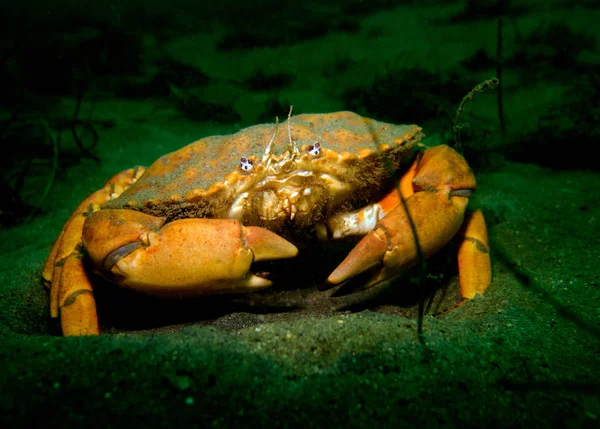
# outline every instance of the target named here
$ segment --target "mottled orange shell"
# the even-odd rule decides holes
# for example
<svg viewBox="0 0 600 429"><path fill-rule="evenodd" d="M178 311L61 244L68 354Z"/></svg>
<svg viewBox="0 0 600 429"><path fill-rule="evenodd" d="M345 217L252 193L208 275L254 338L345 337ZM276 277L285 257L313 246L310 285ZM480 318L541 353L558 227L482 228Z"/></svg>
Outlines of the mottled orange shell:
<svg viewBox="0 0 600 429"><path fill-rule="evenodd" d="M276 128L276 124L265 124L249 127L231 135L207 137L190 144L177 151L161 157L151 165L140 179L116 200L106 206L139 208L155 205L184 203L209 198L233 180L244 180L244 175L240 173L240 158L246 157L260 160L268 143L277 129L274 147L274 154L282 154L289 149L288 124L286 120ZM408 150L421 138L421 128L414 125L394 125L366 118L351 112L338 112L326 114L302 114L291 118L291 136L300 148L319 142L333 163L338 164L343 171L344 163L359 159L363 160L369 156L403 146Z"/></svg>

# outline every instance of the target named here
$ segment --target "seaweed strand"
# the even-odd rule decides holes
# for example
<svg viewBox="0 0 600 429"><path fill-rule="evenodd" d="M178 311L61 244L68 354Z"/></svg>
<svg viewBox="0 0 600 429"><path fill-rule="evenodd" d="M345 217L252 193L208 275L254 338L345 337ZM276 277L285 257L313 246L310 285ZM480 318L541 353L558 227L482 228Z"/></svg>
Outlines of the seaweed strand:
<svg viewBox="0 0 600 429"><path fill-rule="evenodd" d="M502 82L502 51L503 47L502 30L502 20L500 17L498 21L497 36L497 54L496 71L497 79ZM498 114L501 132L504 137L505 134L505 124L503 104L503 91L502 86L499 86L497 92L497 100Z"/></svg>
<svg viewBox="0 0 600 429"><path fill-rule="evenodd" d="M501 81L496 76L479 84L468 93L463 99L459 105L455 117L452 128L454 140L453 148L462 153L462 147L460 139L460 130L465 126L460 121L465 107L468 102L472 100L480 93L488 89L495 89Z"/></svg>

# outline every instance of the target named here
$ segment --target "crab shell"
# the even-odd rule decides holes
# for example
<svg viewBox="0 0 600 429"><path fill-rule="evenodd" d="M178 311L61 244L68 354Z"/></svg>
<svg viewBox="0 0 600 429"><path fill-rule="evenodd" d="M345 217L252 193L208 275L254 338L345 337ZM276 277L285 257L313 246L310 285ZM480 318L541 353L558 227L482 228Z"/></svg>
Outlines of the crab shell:
<svg viewBox="0 0 600 429"><path fill-rule="evenodd" d="M293 117L281 125L271 124L252 126L232 135L207 137L160 158L150 166L139 180L123 192L119 198L110 201L102 207L108 209L129 208L171 220L190 218L238 219L245 225L261 226L278 233L284 231L305 232L337 212L351 210L381 197L383 192L388 191L397 170L412 159L414 154L412 150L422 137L421 128L414 125L405 126L388 124L363 117L351 112L338 112L329 114L305 114Z"/></svg>

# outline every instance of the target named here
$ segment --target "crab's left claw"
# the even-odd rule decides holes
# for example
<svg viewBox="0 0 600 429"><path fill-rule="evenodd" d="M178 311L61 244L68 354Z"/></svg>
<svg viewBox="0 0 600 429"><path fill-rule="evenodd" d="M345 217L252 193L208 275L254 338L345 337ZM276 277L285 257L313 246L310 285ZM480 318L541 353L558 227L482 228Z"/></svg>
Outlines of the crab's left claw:
<svg viewBox="0 0 600 429"><path fill-rule="evenodd" d="M369 287L398 276L409 267L417 263L420 257L426 258L436 253L458 233L462 225L469 197L475 188L476 182L473 174L462 156L447 146L439 146L426 151L423 156L409 172L412 189L405 190L406 179L401 182L402 192L406 205L397 204L391 209L381 208L386 214L376 225L374 229L363 238L328 278L328 283L337 284L347 280L369 269L376 269L375 274L364 287ZM489 283L490 275L480 275L461 276L461 288L465 290L483 292ZM479 269L490 273L489 255L485 253L483 262L477 259ZM469 261L480 256L463 250L463 265L469 265ZM470 230L476 228L485 230L485 224L482 220ZM487 284L462 285L464 277L466 282L483 282ZM379 205L389 204L390 198L389 194ZM397 201L400 202L397 190L393 190ZM471 298L474 293L464 293L465 297ZM487 247L487 243L477 249Z"/></svg>

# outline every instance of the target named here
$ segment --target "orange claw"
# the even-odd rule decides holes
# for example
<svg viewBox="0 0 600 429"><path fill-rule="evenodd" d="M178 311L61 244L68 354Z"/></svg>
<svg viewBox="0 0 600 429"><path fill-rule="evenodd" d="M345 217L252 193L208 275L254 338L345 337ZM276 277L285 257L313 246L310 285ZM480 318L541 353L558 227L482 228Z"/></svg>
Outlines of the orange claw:
<svg viewBox="0 0 600 429"><path fill-rule="evenodd" d="M406 181L402 181L402 195L411 195L405 200L410 219L402 204L395 207L380 220L372 231L363 238L329 277L328 281L333 284L340 283L374 267L382 266L365 287L368 287L397 276L407 268L418 262L418 253L414 235L410 223L411 219L415 228L422 256L426 258L437 252L453 238L460 229L468 202L467 196L475 189L475 178L463 157L447 146L437 146L426 151L421 159L417 161L416 170L411 168L408 174L412 176L413 194L406 188ZM389 197L384 197L383 201L390 201ZM392 193L398 194L395 188Z"/></svg>
<svg viewBox="0 0 600 429"><path fill-rule="evenodd" d="M85 247L92 262L98 271L119 285L151 295L179 297L221 293L236 293L256 290L270 286L271 282L250 272L251 263L258 261L295 257L298 251L296 247L276 234L259 227L244 227L238 220L216 219L181 219L162 225L164 219L129 210L103 210L93 214L86 223L83 239Z"/></svg>
<svg viewBox="0 0 600 429"><path fill-rule="evenodd" d="M374 285L380 282L398 275L405 269L415 264L418 260L417 249L407 214L402 206L398 206L380 221L374 230L363 238L328 278L329 282L335 284L342 282L382 263L382 269L371 281L368 286ZM467 203L467 199L463 197L450 197L442 193L418 192L405 201L417 232L422 256L426 258L437 252L457 233L460 228Z"/></svg>

